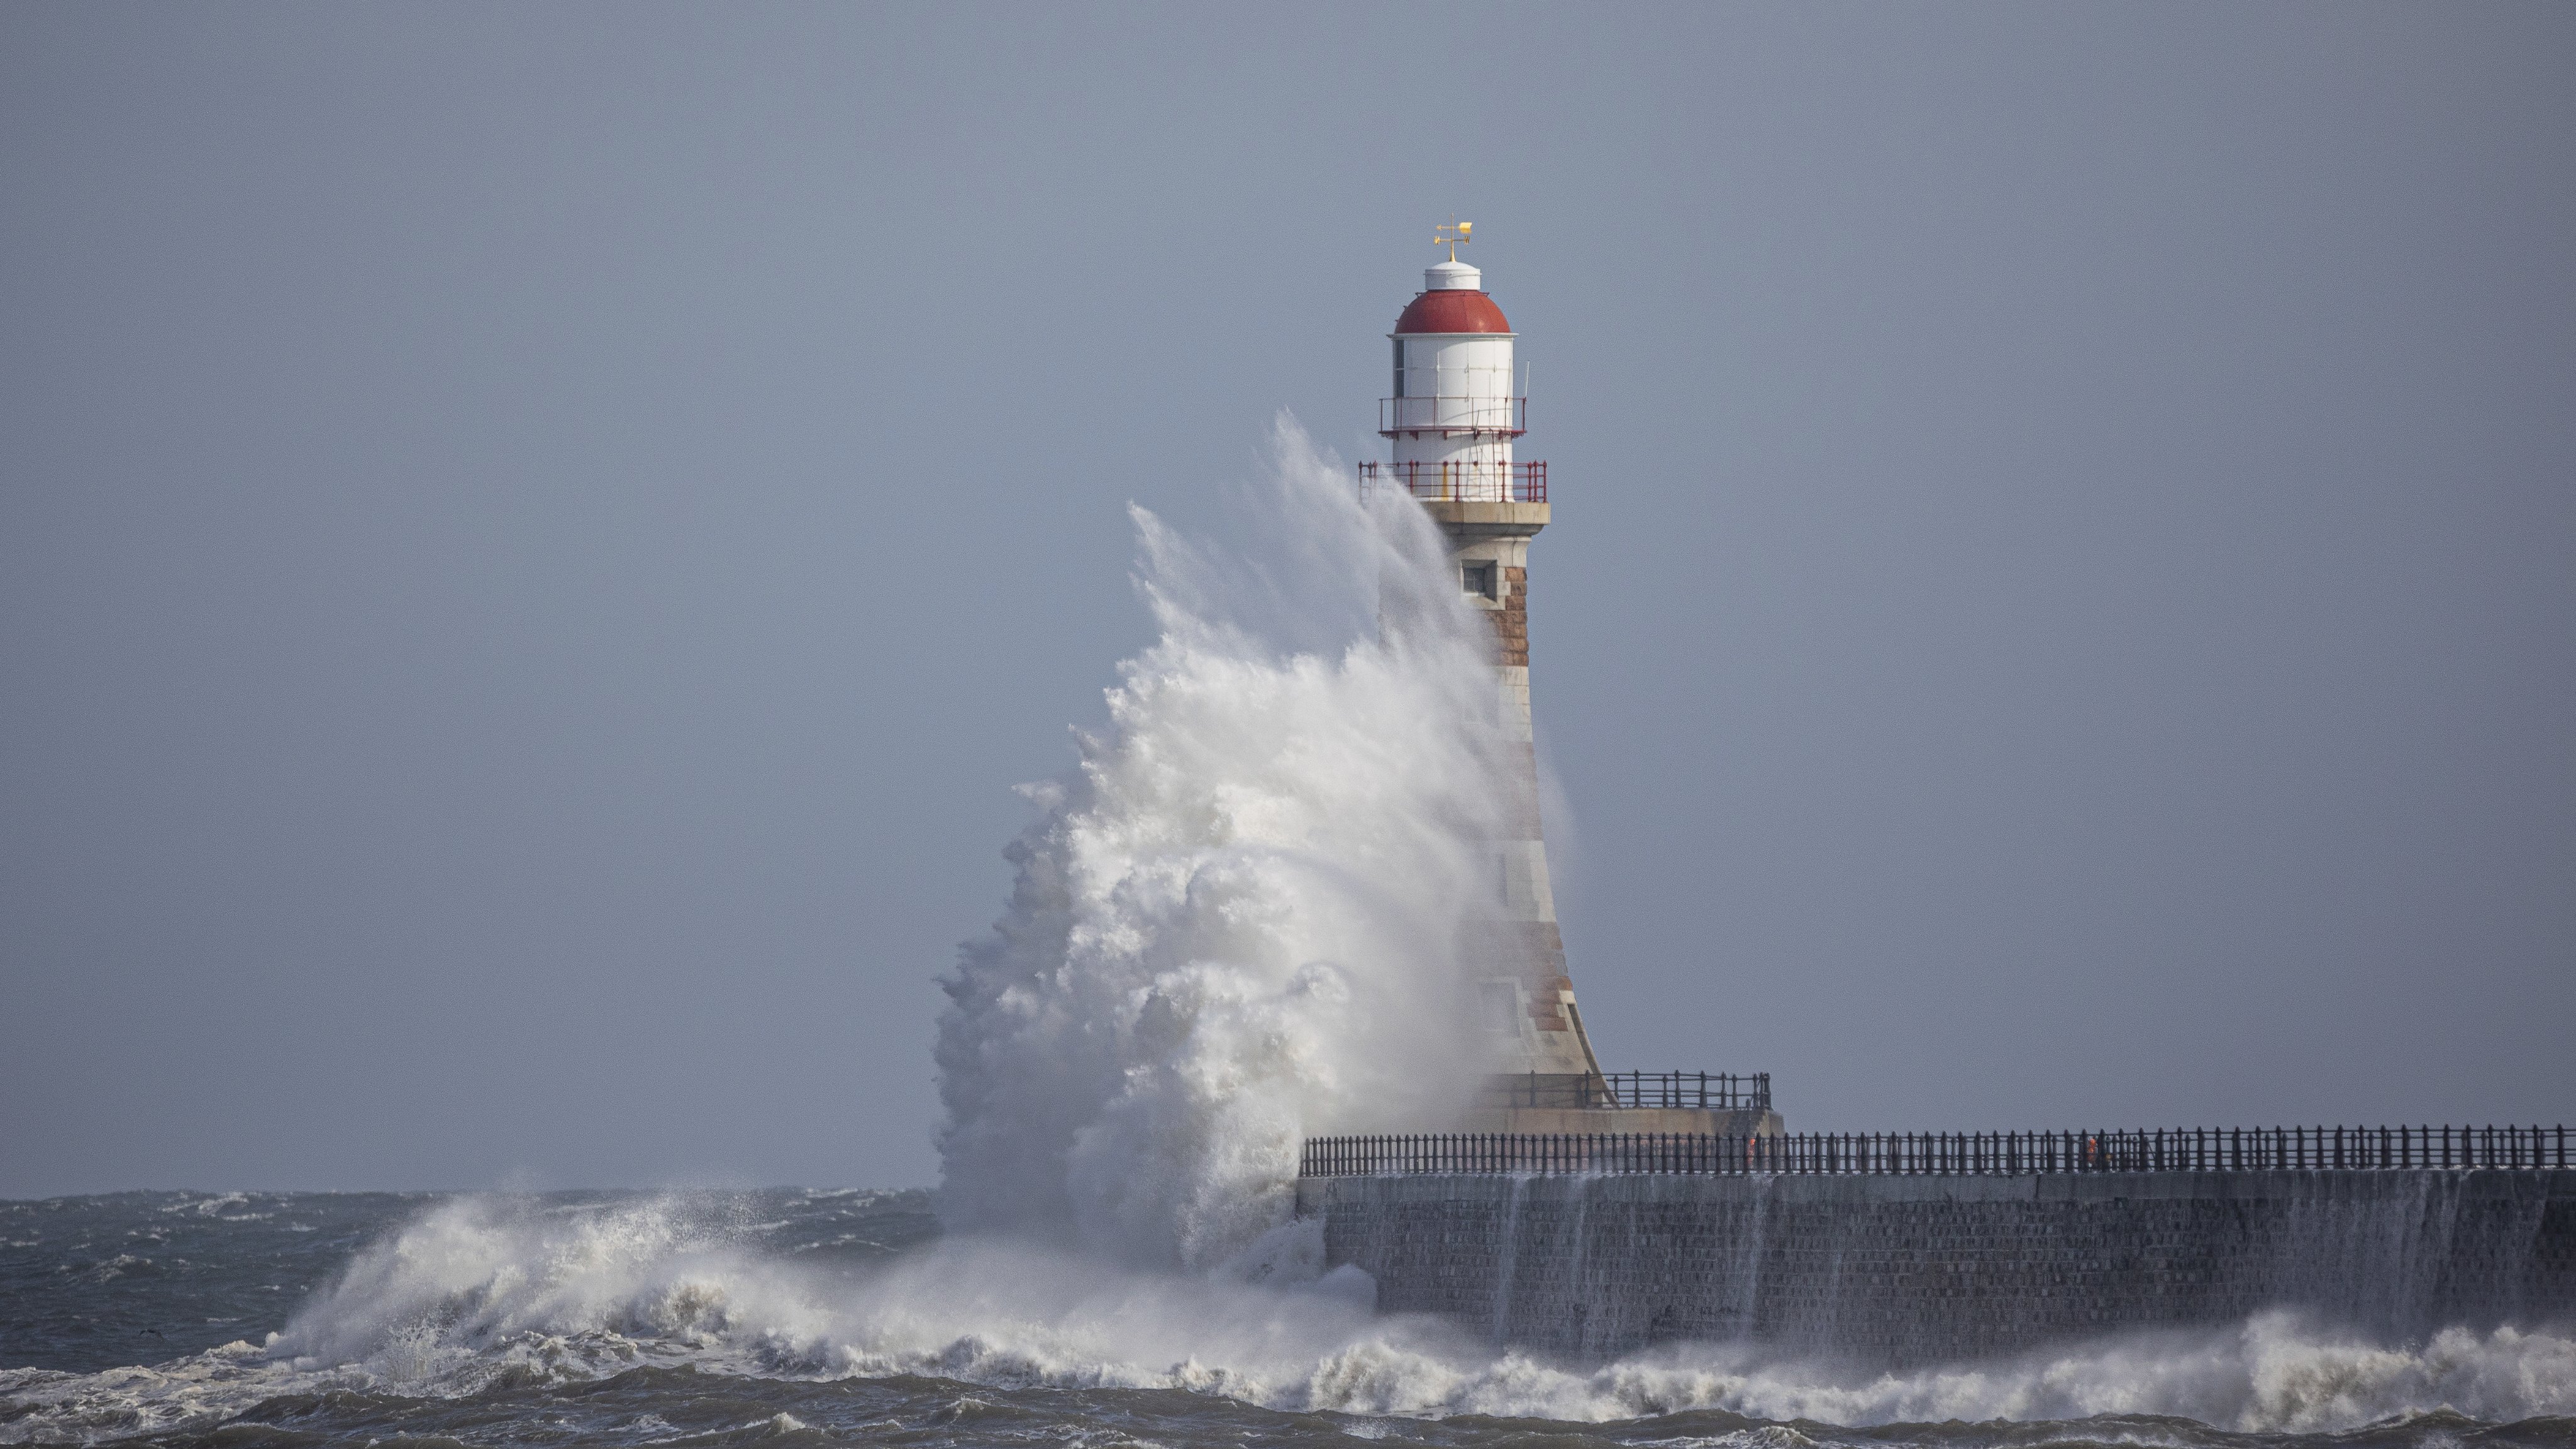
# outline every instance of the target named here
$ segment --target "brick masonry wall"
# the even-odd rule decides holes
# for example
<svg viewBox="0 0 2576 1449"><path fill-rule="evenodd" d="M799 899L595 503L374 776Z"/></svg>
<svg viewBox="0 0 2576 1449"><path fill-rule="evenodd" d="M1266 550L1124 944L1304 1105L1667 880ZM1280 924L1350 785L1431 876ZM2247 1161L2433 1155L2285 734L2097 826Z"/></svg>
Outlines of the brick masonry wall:
<svg viewBox="0 0 2576 1449"><path fill-rule="evenodd" d="M1488 618L1495 632L1498 652L1495 662L1502 665L1526 666L1529 662L1527 622L1527 571L1525 567L1507 567L1502 570L1503 592L1501 607L1488 613Z"/></svg>
<svg viewBox="0 0 2576 1449"><path fill-rule="evenodd" d="M2384 1171L1963 1177L1339 1178L1300 1182L1300 1211L1324 1217L1328 1261L1356 1264L1376 1277L1382 1310L1443 1313L1509 1341L1597 1355L1671 1339L1743 1339L1897 1365L1943 1361L2124 1329L2230 1323L2266 1307L2300 1307L2384 1336L2417 1337L2439 1326L2576 1319L2576 1172Z"/></svg>

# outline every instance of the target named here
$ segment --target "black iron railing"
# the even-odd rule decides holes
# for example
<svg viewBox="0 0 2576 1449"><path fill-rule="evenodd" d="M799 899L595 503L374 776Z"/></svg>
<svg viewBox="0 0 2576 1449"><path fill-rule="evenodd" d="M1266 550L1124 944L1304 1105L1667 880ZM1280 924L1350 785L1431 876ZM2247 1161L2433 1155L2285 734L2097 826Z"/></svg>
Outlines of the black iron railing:
<svg viewBox="0 0 2576 1449"><path fill-rule="evenodd" d="M1633 1071L1624 1073L1506 1074L1490 1078L1486 1105L1517 1108L1771 1110L1770 1075L1678 1071L1656 1072Z"/></svg>
<svg viewBox="0 0 2576 1449"><path fill-rule="evenodd" d="M1635 1071L1606 1074L1603 1080L1622 1108L1679 1108L1768 1111L1772 1106L1769 1072L1742 1074L1673 1071L1659 1073Z"/></svg>
<svg viewBox="0 0 2576 1449"><path fill-rule="evenodd" d="M1907 1174L2008 1175L2096 1172L2297 1170L2566 1169L2573 1167L2567 1126L2266 1127L2262 1128L1723 1136L1675 1134L1447 1134L1316 1138L1305 1141L1299 1173L1305 1177L1472 1174Z"/></svg>

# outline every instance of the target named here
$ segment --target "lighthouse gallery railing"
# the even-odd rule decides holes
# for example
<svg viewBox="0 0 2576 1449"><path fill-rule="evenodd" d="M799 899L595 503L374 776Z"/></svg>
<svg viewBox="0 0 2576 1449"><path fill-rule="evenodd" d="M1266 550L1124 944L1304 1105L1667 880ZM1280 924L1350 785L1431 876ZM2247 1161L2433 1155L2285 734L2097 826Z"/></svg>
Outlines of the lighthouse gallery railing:
<svg viewBox="0 0 2576 1449"><path fill-rule="evenodd" d="M1300 1164L1300 1177L1508 1174L1901 1174L2010 1175L2098 1172L2465 1169L2552 1170L2575 1168L2567 1126L2298 1127L1942 1133L1787 1134L1749 1137L1678 1134L1441 1134L1307 1138Z"/></svg>
<svg viewBox="0 0 2576 1449"><path fill-rule="evenodd" d="M1380 435L1429 432L1446 433L1462 432L1519 435L1526 431L1526 396L1437 394L1380 398Z"/></svg>
<svg viewBox="0 0 2576 1449"><path fill-rule="evenodd" d="M1508 463L1467 461L1381 463L1372 461L1357 465L1362 492L1373 486L1401 486L1418 500L1544 503L1548 501L1547 462Z"/></svg>

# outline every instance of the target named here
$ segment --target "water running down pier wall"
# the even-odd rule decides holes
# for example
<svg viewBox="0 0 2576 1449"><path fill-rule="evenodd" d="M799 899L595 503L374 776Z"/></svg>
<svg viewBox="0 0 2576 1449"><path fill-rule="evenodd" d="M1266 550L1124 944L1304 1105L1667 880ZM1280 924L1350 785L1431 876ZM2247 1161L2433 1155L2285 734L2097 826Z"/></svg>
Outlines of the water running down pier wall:
<svg viewBox="0 0 2576 1449"><path fill-rule="evenodd" d="M1304 1178L1298 1185L1299 1212L1323 1219L1327 1262L1358 1265L1376 1278L1381 1310L1435 1312L1484 1329L1500 1340L1598 1356L1666 1340L1737 1340L1890 1365L1920 1364L2126 1330L2226 1323L2272 1307L2298 1308L2393 1342L2452 1326L2576 1321L2576 1170L2395 1170L1909 1175L1399 1175Z"/></svg>

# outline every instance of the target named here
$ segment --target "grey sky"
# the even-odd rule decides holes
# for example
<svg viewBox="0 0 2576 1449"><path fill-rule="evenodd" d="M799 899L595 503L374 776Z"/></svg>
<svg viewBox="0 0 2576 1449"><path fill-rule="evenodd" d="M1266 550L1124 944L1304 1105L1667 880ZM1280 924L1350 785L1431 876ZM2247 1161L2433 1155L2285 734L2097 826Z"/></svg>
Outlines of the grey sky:
<svg viewBox="0 0 2576 1449"><path fill-rule="evenodd" d="M17 4L0 20L0 1196L130 1187L929 1180L931 979L1000 906L1017 781L1053 773L1147 622L1128 585L1127 499L1210 529L1282 407L1348 455L1369 447L1388 329L1454 211L1535 369L1527 455L1551 461L1558 519L1533 554L1533 654L1566 932L1588 1024L1615 1065L1771 1069L1795 1128L2543 1119L2576 1116L2576 11L2563 6L1387 8L126 7Z"/></svg>

